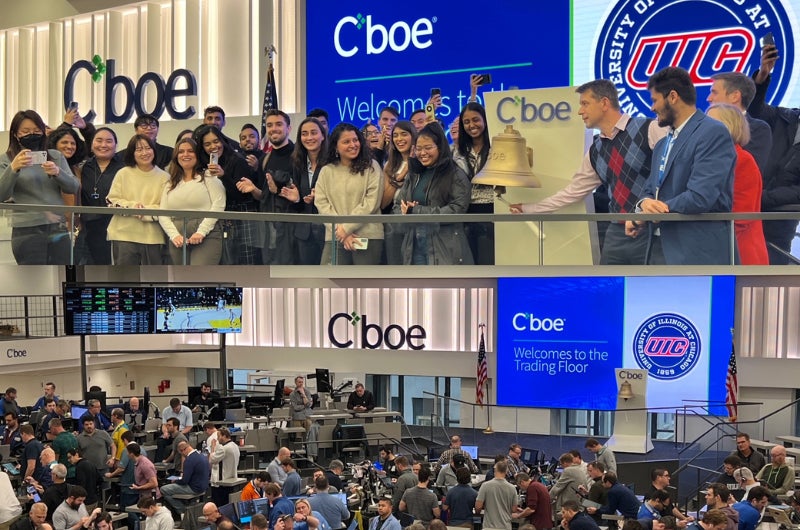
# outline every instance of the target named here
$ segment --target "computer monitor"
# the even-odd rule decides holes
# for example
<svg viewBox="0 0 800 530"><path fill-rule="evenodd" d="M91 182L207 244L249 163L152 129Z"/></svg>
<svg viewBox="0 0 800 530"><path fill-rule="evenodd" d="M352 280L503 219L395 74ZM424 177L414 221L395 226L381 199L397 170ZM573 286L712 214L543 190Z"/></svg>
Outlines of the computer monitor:
<svg viewBox="0 0 800 530"><path fill-rule="evenodd" d="M144 387L143 395L143 399L141 405L141 410L144 411L145 417L149 410L150 401L151 395L149 387Z"/></svg>
<svg viewBox="0 0 800 530"><path fill-rule="evenodd" d="M227 409L236 409L243 408L243 405L241 396L225 396L214 399L222 408Z"/></svg>
<svg viewBox="0 0 800 530"><path fill-rule="evenodd" d="M283 404L283 398L285 383L285 379L281 379L276 381L275 388L273 396L273 408L281 408Z"/></svg>
<svg viewBox="0 0 800 530"><path fill-rule="evenodd" d="M219 512L235 524L239 524L238 518L236 512L236 508L233 503L229 503L218 508Z"/></svg>
<svg viewBox="0 0 800 530"><path fill-rule="evenodd" d="M270 505L268 498L259 498L253 500L254 513L260 513L269 519L269 515Z"/></svg>
<svg viewBox="0 0 800 530"><path fill-rule="evenodd" d="M201 395L201 386L187 386L187 398L188 406L191 408L194 401L196 397Z"/></svg>
<svg viewBox="0 0 800 530"><path fill-rule="evenodd" d="M462 444L461 449L470 455L470 456L473 460L477 460L478 458L478 446L471 446L463 445Z"/></svg>
<svg viewBox="0 0 800 530"><path fill-rule="evenodd" d="M77 421L80 417L88 411L88 407L76 405L71 405L71 417Z"/></svg>
<svg viewBox="0 0 800 530"><path fill-rule="evenodd" d="M266 415L272 412L274 399L273 396L261 395L257 395L253 396L245 396L245 409L249 415L254 416Z"/></svg>
<svg viewBox="0 0 800 530"><path fill-rule="evenodd" d="M101 409L105 414L107 405L106 400L106 391L87 391L84 396L85 402L88 407L89 400L96 399L100 401Z"/></svg>
<svg viewBox="0 0 800 530"><path fill-rule="evenodd" d="M134 414L125 414L125 421L129 428L133 429L136 427L143 427L142 417L142 413L136 413Z"/></svg>
<svg viewBox="0 0 800 530"><path fill-rule="evenodd" d="M522 448L521 453L520 460L524 463L529 466L533 466L538 464L539 460L539 451L535 449Z"/></svg>
<svg viewBox="0 0 800 530"><path fill-rule="evenodd" d="M248 500L246 501L239 501L237 504L237 511L239 522L242 524L250 524L252 517L255 513L254 504L252 500Z"/></svg>
<svg viewBox="0 0 800 530"><path fill-rule="evenodd" d="M329 370L317 368L315 371L316 385L318 393L331 393L332 389Z"/></svg>

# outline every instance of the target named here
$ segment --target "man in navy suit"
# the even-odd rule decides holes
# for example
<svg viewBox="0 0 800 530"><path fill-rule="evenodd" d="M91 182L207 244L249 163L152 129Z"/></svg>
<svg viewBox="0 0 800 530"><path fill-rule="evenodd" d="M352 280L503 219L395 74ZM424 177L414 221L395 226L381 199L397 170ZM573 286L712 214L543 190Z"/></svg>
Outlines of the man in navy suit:
<svg viewBox="0 0 800 530"><path fill-rule="evenodd" d="M737 72L728 72L712 75L714 80L707 100L709 104L722 103L727 103L735 106L744 113L750 128L750 142L744 147L754 158L763 176L767 167L767 163L772 145L772 133L770 127L765 121L758 119L747 113L747 108L755 97L756 87L752 79L743 73Z"/></svg>
<svg viewBox="0 0 800 530"><path fill-rule="evenodd" d="M732 205L734 170L736 155L730 133L722 123L706 116L696 108L696 91L688 72L680 68L667 67L653 75L648 83L653 103L652 110L656 113L659 125L671 127L670 135L658 142L653 150L653 159L650 177L636 209L637 212L653 214L677 213L690 215L706 213L730 212ZM721 265L732 263L736 255L731 255L729 223L724 221L680 222L651 223L650 236L649 263L674 265L699 264ZM628 221L625 230L631 236L638 235L644 224L638 221Z"/></svg>

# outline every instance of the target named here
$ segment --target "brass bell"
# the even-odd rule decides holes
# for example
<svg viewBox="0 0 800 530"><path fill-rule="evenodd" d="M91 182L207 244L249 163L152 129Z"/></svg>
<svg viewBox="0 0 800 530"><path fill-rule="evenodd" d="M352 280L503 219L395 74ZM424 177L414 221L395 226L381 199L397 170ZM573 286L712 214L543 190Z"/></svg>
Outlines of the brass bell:
<svg viewBox="0 0 800 530"><path fill-rule="evenodd" d="M506 125L504 132L492 137L492 144L488 154L487 161L483 168L472 180L473 184L496 186L536 188L541 188L539 178L532 173L532 148L527 147L525 138L511 125Z"/></svg>
<svg viewBox="0 0 800 530"><path fill-rule="evenodd" d="M632 385L627 380L622 382L618 395L618 397L626 401L634 397L634 394L632 389Z"/></svg>

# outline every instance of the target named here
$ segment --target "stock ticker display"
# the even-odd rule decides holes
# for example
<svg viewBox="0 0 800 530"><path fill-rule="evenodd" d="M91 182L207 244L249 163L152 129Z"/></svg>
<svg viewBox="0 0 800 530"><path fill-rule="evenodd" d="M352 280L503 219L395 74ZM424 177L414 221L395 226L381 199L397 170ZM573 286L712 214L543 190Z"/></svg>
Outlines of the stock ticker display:
<svg viewBox="0 0 800 530"><path fill-rule="evenodd" d="M118 334L145 334L154 332L154 316L155 298L153 288L136 286L124 287L84 286L66 286L64 290L65 316L65 325L67 333L73 335Z"/></svg>

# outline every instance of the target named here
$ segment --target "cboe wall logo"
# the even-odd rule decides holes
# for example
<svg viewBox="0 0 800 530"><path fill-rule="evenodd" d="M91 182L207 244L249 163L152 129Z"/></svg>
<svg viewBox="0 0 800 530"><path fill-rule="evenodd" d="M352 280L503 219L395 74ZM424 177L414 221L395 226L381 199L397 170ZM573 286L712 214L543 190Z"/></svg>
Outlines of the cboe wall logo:
<svg viewBox="0 0 800 530"><path fill-rule="evenodd" d="M648 79L657 71L668 66L682 67L689 72L698 90L698 102L705 102L715 73L738 71L750 75L759 66L761 39L768 33L772 33L781 56L772 77L769 101L779 103L794 84L796 75L790 70L794 62L795 47L790 20L782 1L742 0L622 0L610 7L600 25L595 40L594 77L611 80L617 87L623 112L633 115L650 114L651 99L647 86Z"/></svg>

